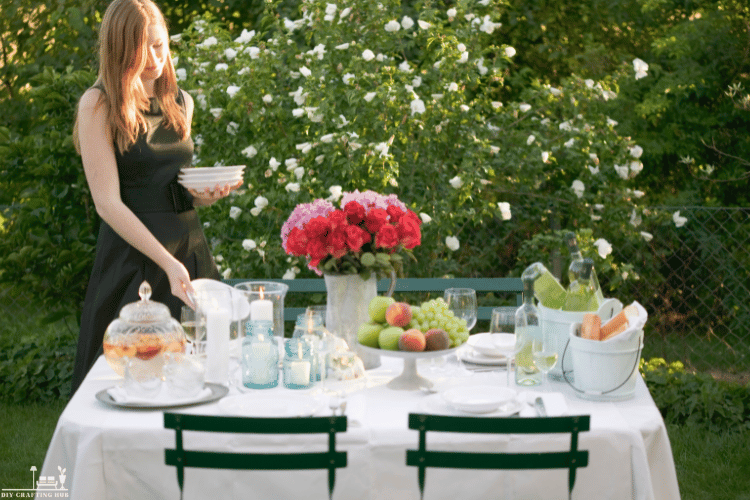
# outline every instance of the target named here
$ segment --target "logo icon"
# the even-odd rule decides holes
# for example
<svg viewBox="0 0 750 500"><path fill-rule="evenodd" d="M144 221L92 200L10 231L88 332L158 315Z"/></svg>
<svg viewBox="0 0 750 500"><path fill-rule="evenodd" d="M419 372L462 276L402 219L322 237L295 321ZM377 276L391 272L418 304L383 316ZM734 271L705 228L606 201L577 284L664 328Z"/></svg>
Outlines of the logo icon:
<svg viewBox="0 0 750 500"><path fill-rule="evenodd" d="M37 470L36 466L31 466L29 470L32 474L32 488L28 489L17 489L3 488L0 494L0 498L6 498L25 497L30 496L23 492L36 492L36 498L68 498L69 494L65 485L65 481L67 477L66 472L67 469L58 465L57 469L59 473L57 476L39 476L38 481L35 474Z"/></svg>

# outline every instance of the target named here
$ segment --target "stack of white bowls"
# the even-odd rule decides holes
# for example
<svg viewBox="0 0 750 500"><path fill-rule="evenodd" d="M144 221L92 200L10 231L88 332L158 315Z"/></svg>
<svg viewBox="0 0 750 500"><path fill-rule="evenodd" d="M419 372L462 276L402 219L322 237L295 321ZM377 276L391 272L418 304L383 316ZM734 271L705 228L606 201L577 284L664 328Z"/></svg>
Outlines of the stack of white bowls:
<svg viewBox="0 0 750 500"><path fill-rule="evenodd" d="M217 185L221 187L227 184L233 185L240 181L242 177L245 165L235 165L233 166L197 167L186 167L181 170L178 176L178 182L187 189L193 189L198 191L202 191L206 189L213 190Z"/></svg>

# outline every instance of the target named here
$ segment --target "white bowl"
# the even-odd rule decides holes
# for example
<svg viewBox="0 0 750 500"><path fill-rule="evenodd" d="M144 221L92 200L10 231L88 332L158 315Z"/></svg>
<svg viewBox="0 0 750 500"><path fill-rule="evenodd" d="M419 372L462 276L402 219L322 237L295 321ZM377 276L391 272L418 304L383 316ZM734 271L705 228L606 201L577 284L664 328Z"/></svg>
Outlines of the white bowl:
<svg viewBox="0 0 750 500"><path fill-rule="evenodd" d="M442 396L446 403L452 407L458 410L470 413L487 413L495 411L501 406L515 399L517 393L512 389L507 387L490 385L477 385L475 386L468 386L456 387L443 392Z"/></svg>
<svg viewBox="0 0 750 500"><path fill-rule="evenodd" d="M515 334L507 333L496 333L498 334L493 334L494 338L494 342L495 348L504 353L513 352L516 340Z"/></svg>
<svg viewBox="0 0 750 500"><path fill-rule="evenodd" d="M236 165L232 166L227 166L205 167L184 167L180 170L181 174L185 175L204 174L208 172L217 173L234 173L241 172L245 169L245 165Z"/></svg>
<svg viewBox="0 0 750 500"><path fill-rule="evenodd" d="M234 185L241 180L241 177L221 179L202 179L194 180L178 179L178 183L187 189L193 189L201 191L207 188L212 191L218 184L222 188L225 184Z"/></svg>
<svg viewBox="0 0 750 500"><path fill-rule="evenodd" d="M500 346L496 344L496 336L506 335L515 336L512 334L488 333L477 333L469 336L467 344L480 354L491 357L503 357L507 351L504 352Z"/></svg>

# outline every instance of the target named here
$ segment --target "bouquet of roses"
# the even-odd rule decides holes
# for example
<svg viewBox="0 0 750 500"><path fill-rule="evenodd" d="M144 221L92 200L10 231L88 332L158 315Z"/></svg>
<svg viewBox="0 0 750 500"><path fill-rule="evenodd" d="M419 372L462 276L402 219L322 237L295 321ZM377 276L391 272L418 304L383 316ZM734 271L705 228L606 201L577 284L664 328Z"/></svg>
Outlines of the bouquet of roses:
<svg viewBox="0 0 750 500"><path fill-rule="evenodd" d="M340 209L336 208L331 202L321 199L298 205L284 224L281 231L282 245L287 254L307 257L308 267L318 274L359 274L367 280L372 272L384 276L402 269L403 258L398 252L404 250L410 254L412 249L421 243L421 219L394 195L383 196L372 191L354 192L342 194Z"/></svg>

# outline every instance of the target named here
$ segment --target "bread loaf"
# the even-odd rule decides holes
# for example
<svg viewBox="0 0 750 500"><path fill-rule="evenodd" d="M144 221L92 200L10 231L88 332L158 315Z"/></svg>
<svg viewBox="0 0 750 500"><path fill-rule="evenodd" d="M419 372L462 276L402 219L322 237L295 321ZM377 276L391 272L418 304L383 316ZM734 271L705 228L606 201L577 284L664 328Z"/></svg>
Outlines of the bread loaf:
<svg viewBox="0 0 750 500"><path fill-rule="evenodd" d="M583 318L581 328L581 337L584 338L594 340L600 340L601 330L600 331L601 323L601 318L596 314L590 313L586 313Z"/></svg>

